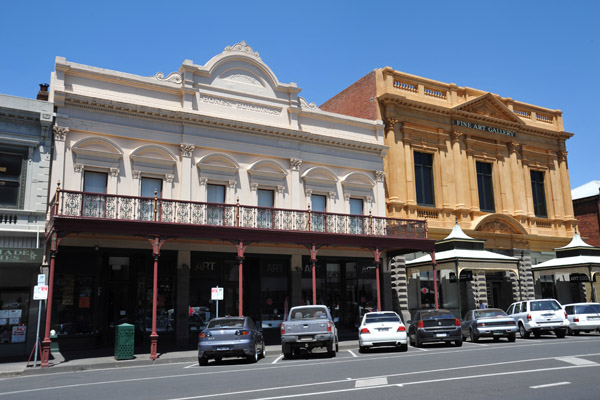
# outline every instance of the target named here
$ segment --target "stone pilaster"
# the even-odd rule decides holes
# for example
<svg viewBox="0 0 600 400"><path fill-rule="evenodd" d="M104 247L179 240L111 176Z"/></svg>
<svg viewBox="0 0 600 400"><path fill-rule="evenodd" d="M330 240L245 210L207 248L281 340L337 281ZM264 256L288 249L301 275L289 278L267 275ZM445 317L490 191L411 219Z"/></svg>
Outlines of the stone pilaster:
<svg viewBox="0 0 600 400"><path fill-rule="evenodd" d="M404 321L411 319L408 303L408 285L405 262L405 256L397 256L389 259L390 270L391 296L392 309L399 314L402 315Z"/></svg>

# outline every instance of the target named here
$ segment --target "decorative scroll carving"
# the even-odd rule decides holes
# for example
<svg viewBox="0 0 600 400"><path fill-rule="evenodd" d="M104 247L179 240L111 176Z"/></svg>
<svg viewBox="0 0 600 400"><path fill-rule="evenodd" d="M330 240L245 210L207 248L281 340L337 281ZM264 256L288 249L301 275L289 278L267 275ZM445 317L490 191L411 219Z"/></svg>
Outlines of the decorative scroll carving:
<svg viewBox="0 0 600 400"><path fill-rule="evenodd" d="M316 110L320 110L320 109L314 102L308 103L304 98L299 96L298 98L300 103L300 107L303 108L313 109Z"/></svg>
<svg viewBox="0 0 600 400"><path fill-rule="evenodd" d="M399 123L399 120L394 118L387 118L385 121L385 130L388 131L393 130L396 124Z"/></svg>
<svg viewBox="0 0 600 400"><path fill-rule="evenodd" d="M368 203L372 203L373 201L373 197L371 196L367 196L366 198L366 202Z"/></svg>
<svg viewBox="0 0 600 400"><path fill-rule="evenodd" d="M463 138L464 134L465 133L458 131L452 131L451 133L450 131L450 136L453 143L455 143L459 141L462 136Z"/></svg>
<svg viewBox="0 0 600 400"><path fill-rule="evenodd" d="M302 160L298 159L290 159L290 163L292 170L297 171L298 171L302 163Z"/></svg>
<svg viewBox="0 0 600 400"><path fill-rule="evenodd" d="M516 152L520 149L521 145L516 141L511 141L513 142L508 143L508 146L510 153Z"/></svg>
<svg viewBox="0 0 600 400"><path fill-rule="evenodd" d="M193 152L195 148L195 146L190 144L181 144L180 147L181 156L184 157L191 157Z"/></svg>
<svg viewBox="0 0 600 400"><path fill-rule="evenodd" d="M349 193L345 193L344 196L344 200L348 202L350 200L351 196L351 194Z"/></svg>
<svg viewBox="0 0 600 400"><path fill-rule="evenodd" d="M231 189L235 189L237 184L236 180L229 180L228 183L228 187Z"/></svg>
<svg viewBox="0 0 600 400"><path fill-rule="evenodd" d="M257 191L259 186L258 183L251 183L250 185L251 191Z"/></svg>
<svg viewBox="0 0 600 400"><path fill-rule="evenodd" d="M385 172L383 171L376 171L375 173L377 182L383 182L385 179Z"/></svg>
<svg viewBox="0 0 600 400"><path fill-rule="evenodd" d="M199 184L202 186L206 186L208 182L208 178L204 177L200 177L199 180Z"/></svg>
<svg viewBox="0 0 600 400"><path fill-rule="evenodd" d="M58 141L64 141L69 131L69 127L61 127L57 125L54 125L53 127L54 139Z"/></svg>
<svg viewBox="0 0 600 400"><path fill-rule="evenodd" d="M499 220L492 220L487 222L486 222L480 226L477 230L481 232L503 233L508 234L520 234L520 232L504 222Z"/></svg>
<svg viewBox="0 0 600 400"><path fill-rule="evenodd" d="M245 43L245 41L241 41L240 43L235 44L232 46L227 46L224 50L224 52L238 52L243 53L249 55L258 59L260 59L259 54L259 53L254 51L250 46Z"/></svg>
<svg viewBox="0 0 600 400"><path fill-rule="evenodd" d="M561 163L562 162L567 160L568 151L564 150L560 150L557 153L558 159Z"/></svg>
<svg viewBox="0 0 600 400"><path fill-rule="evenodd" d="M177 72L172 72L166 77L163 76L165 75L161 72L157 72L153 77L157 80L162 81L173 82L171 83L181 84L183 81L181 74Z"/></svg>
<svg viewBox="0 0 600 400"><path fill-rule="evenodd" d="M81 173L84 169L84 165L82 164L77 163L75 164L74 165L74 171L77 173Z"/></svg>
<svg viewBox="0 0 600 400"><path fill-rule="evenodd" d="M166 182L171 183L174 181L174 174L165 174L165 178Z"/></svg>
<svg viewBox="0 0 600 400"><path fill-rule="evenodd" d="M256 105L251 103L223 99L215 97L203 95L199 95L199 100L202 102L227 107L240 109L263 113L273 115L281 115L281 108L276 108Z"/></svg>
<svg viewBox="0 0 600 400"><path fill-rule="evenodd" d="M277 188L277 192L281 194L284 193L285 187L282 185L278 185Z"/></svg>
<svg viewBox="0 0 600 400"><path fill-rule="evenodd" d="M136 179L140 179L141 177L141 171L139 170L133 170L133 178Z"/></svg>
<svg viewBox="0 0 600 400"><path fill-rule="evenodd" d="M305 195L306 197L310 197L312 194L313 190L311 189L307 189L309 188L305 189Z"/></svg>
<svg viewBox="0 0 600 400"><path fill-rule="evenodd" d="M482 102L478 104L474 104L467 110L470 112L481 115L501 119L505 119L504 115L496 110L491 105L486 102Z"/></svg>
<svg viewBox="0 0 600 400"><path fill-rule="evenodd" d="M110 175L113 177L118 177L120 172L120 169L118 168L110 168Z"/></svg>
<svg viewBox="0 0 600 400"><path fill-rule="evenodd" d="M336 197L336 192L332 191L328 192L328 198L331 199L335 199Z"/></svg>

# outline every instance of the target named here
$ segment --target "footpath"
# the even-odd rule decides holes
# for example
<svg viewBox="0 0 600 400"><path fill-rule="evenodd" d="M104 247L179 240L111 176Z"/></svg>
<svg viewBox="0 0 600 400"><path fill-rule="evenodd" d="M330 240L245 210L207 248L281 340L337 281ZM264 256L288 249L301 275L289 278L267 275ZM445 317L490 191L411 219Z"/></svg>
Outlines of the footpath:
<svg viewBox="0 0 600 400"><path fill-rule="evenodd" d="M38 365L34 368L32 359L27 368L27 361L9 362L0 362L0 379L13 376L23 376L52 373L81 371L86 370L167 364L173 363L198 362L197 350L175 350L162 353L159 352L157 360L150 360L150 353L134 353L134 358L129 360L116 360L113 354L107 356L106 351L88 350L81 350L63 355L59 353L53 353L48 367L40 368L40 361L38 358ZM358 348L358 340L344 340L340 337L339 350L349 350ZM281 344L265 346L268 356L281 354Z"/></svg>

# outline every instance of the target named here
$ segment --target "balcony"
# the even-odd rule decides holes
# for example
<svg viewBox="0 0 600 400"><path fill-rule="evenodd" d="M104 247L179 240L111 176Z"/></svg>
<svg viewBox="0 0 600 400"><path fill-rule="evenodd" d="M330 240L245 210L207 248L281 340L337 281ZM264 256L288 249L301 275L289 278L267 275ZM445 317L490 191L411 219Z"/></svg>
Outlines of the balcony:
<svg viewBox="0 0 600 400"><path fill-rule="evenodd" d="M379 246L403 248L408 244L407 240L415 239L428 243L426 221L398 219L370 216L315 212L308 210L295 210L249 206L238 204L217 204L167 199L90 193L64 190L59 190L51 203L47 231L80 232L207 238L230 240L245 240L279 242L300 243L307 242L356 246ZM403 239L403 244L399 244L398 239Z"/></svg>

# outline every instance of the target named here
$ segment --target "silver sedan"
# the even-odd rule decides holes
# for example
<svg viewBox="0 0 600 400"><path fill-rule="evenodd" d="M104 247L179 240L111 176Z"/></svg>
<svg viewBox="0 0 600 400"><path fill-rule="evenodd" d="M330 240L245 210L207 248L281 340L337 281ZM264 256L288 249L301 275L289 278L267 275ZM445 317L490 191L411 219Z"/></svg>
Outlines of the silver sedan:
<svg viewBox="0 0 600 400"><path fill-rule="evenodd" d="M506 337L509 342L514 342L516 337L517 327L514 319L506 314L503 310L495 308L481 309L471 310L466 313L461 323L461 328L463 337L469 337L472 342L477 342L482 337L492 337L497 341L502 337Z"/></svg>
<svg viewBox="0 0 600 400"><path fill-rule="evenodd" d="M265 357L266 351L263 336L258 330L253 321L250 317L227 317L225 318L216 318L210 321L205 329L199 334L198 351L198 357L199 365L203 366L208 364L208 359L213 359L218 362L225 357L241 357L245 358L250 362L256 362L260 358Z"/></svg>

